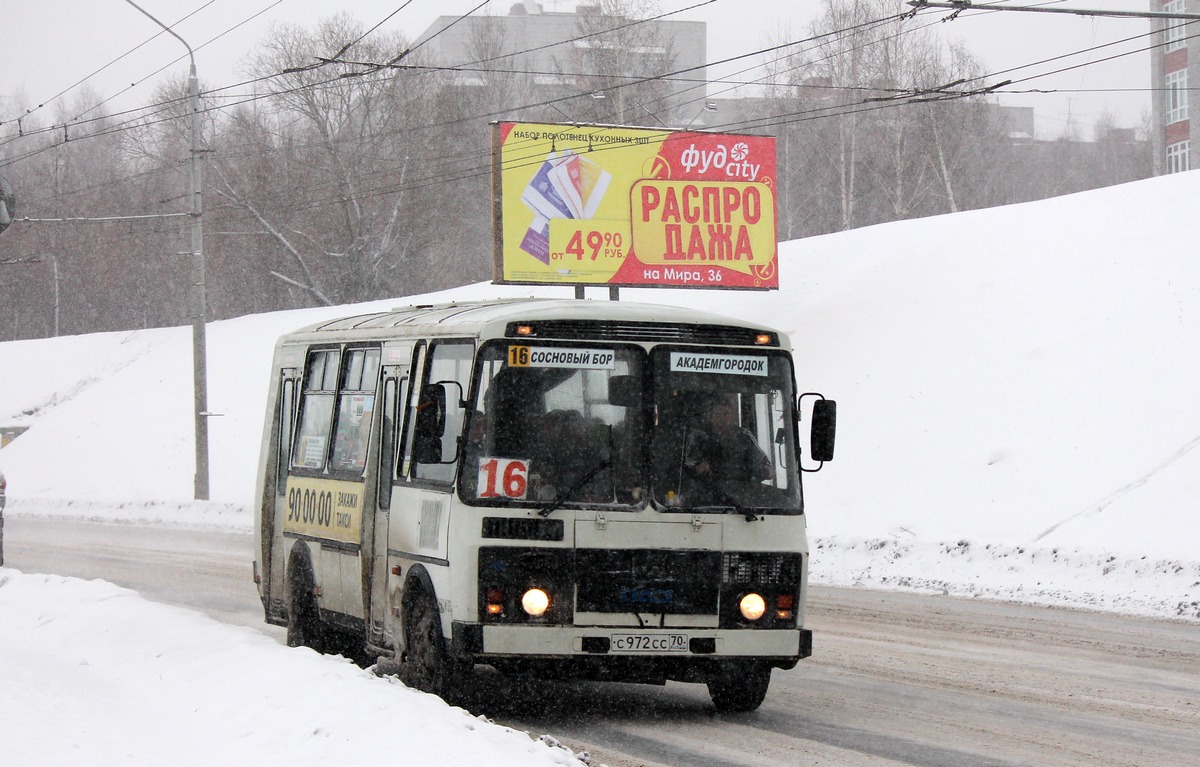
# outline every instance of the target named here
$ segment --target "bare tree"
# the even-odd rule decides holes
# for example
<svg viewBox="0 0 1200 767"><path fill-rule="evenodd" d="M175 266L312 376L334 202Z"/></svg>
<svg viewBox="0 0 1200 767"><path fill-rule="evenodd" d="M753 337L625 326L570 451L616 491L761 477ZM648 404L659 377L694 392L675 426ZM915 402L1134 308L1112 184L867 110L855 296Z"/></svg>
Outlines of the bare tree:
<svg viewBox="0 0 1200 767"><path fill-rule="evenodd" d="M792 169L781 197L789 207L781 216L791 232L815 233L919 215L958 210L962 205L959 185L968 182L1005 139L986 97L980 66L961 45L945 45L928 31L912 27L892 0L825 0L823 12L811 29L815 45L774 64L768 73L772 86L769 92L790 102L784 111L797 117L783 131L784 164ZM814 199L814 188L835 190L836 214L831 213L828 200ZM806 179L802 187L790 181L799 173Z"/></svg>
<svg viewBox="0 0 1200 767"><path fill-rule="evenodd" d="M960 43L952 43L944 49L931 50L926 65L929 81L936 84L925 86L943 91L981 92L977 95L928 101L924 105L924 123L929 157L940 183L946 212L957 212L963 206L956 189L997 170L989 160L996 156L996 151L1007 143L1007 130L996 105L981 93L987 89L983 78L984 66ZM967 196L966 200L975 199L971 207L982 206L986 198L977 193Z"/></svg>
<svg viewBox="0 0 1200 767"><path fill-rule="evenodd" d="M938 58L935 42L927 31L907 29L903 20L894 17L874 28L876 33L865 50L870 91L882 109L869 115L866 126L874 150L864 165L872 177L873 185L887 202L890 218L902 219L919 210L930 190L932 176L927 154L928 140L918 107L905 103L906 98L936 91L942 84L940 69L932 66ZM870 14L885 12L883 4L876 4Z"/></svg>
<svg viewBox="0 0 1200 767"><path fill-rule="evenodd" d="M873 90L870 49L879 40L880 32L871 22L879 18L882 0L824 0L822 14L813 25L812 32L817 41L805 76L821 81L830 91L834 145L828 148L828 157L835 171L841 214L840 228L845 229L858 225L858 202L861 195L858 179L861 162L858 149L864 132L861 127L864 99L880 92Z"/></svg>
<svg viewBox="0 0 1200 767"><path fill-rule="evenodd" d="M635 23L660 13L655 0L599 0L578 8L578 39L571 55L558 59L557 65L579 94L585 97L571 103L572 115L578 114L581 121L664 127L673 122L675 104L671 104L671 84L662 78L674 69L676 58L673 40L654 25Z"/></svg>
<svg viewBox="0 0 1200 767"><path fill-rule="evenodd" d="M282 282L301 289L317 302L346 302L418 290L429 283L420 264L412 264L408 248L417 219L412 214L413 196L406 193L413 165L427 160L428 149L415 137L414 127L428 117L432 78L379 66L321 60L340 52L358 62L387 63L408 47L402 37L374 34L364 38L364 28L344 14L323 21L313 33L290 25L274 28L250 63L256 77L270 77L270 91L253 110L241 110L236 117L242 149L229 152L228 159L245 150L268 157L274 161L256 170L275 176L269 184L248 176L233 161L222 170L222 192L233 205L239 206L288 255L274 272Z"/></svg>

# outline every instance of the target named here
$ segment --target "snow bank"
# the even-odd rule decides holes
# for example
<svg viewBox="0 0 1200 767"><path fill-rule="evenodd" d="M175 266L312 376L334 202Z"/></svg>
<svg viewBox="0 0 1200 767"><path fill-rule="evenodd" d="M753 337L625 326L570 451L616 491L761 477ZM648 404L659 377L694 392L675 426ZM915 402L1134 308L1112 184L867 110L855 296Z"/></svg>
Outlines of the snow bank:
<svg viewBox="0 0 1200 767"><path fill-rule="evenodd" d="M0 765L63 765L170 764L176 767L248 764L304 766L400 764L527 767L582 764L573 754L448 706L440 699L304 648L286 648L258 631L221 624L196 613L146 601L135 593L104 582L25 574L0 567L0 721L5 725L0 744Z"/></svg>
<svg viewBox="0 0 1200 767"><path fill-rule="evenodd" d="M981 598L1053 606L1091 609L1152 617L1200 621L1200 562L1100 554L1077 548L1055 548L978 544L965 540L949 543L934 543L893 538L860 539L833 537L814 540L811 569L814 583L837 586L926 592L965 598Z"/></svg>

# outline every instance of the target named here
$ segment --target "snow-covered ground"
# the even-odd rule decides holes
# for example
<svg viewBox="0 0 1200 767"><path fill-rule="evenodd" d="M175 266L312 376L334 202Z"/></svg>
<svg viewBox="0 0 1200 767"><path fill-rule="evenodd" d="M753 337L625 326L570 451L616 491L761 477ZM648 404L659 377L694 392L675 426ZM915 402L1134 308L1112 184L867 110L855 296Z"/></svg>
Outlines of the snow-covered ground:
<svg viewBox="0 0 1200 767"><path fill-rule="evenodd" d="M224 625L195 612L147 601L135 593L108 583L0 570L0 723L0 763L7 767L54 766L161 765L207 767L242 765L366 765L370 764L550 766L580 764L570 751L480 719L433 696L410 690L393 678L381 678L350 663L302 648L290 649L254 629Z"/></svg>
<svg viewBox="0 0 1200 767"><path fill-rule="evenodd" d="M621 299L701 307L774 325L792 336L802 390L820 391L839 401L838 459L805 479L814 582L1017 600L1200 621L1200 410L1200 230L1186 226L1200 197L1200 173L1192 172L1041 202L885 225L781 245L782 290L771 293L622 290ZM266 760L316 765L336 747L340 757L386 752L381 730L422 763L552 764L572 761L571 754L477 720L399 685L193 614L151 603L113 586L0 570L1 764L142 763L169 753L177 764ZM570 291L478 285L439 294L357 306L275 313L213 323L208 330L212 502L192 502L191 329L179 328L0 343L0 424L31 427L0 454L9 483L9 515L64 515L248 530L271 346L280 333L323 318L430 301L537 294L562 297ZM70 739L61 739L66 710L76 718Z"/></svg>

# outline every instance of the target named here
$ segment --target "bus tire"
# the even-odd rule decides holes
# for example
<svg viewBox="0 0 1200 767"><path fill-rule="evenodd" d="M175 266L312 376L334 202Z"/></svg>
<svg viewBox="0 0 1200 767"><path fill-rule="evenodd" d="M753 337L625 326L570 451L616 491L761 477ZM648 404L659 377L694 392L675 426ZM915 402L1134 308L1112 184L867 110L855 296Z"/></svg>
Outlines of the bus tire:
<svg viewBox="0 0 1200 767"><path fill-rule="evenodd" d="M771 667L763 663L747 663L727 662L708 680L707 685L713 703L718 713L734 713L755 711L764 700L770 683Z"/></svg>
<svg viewBox="0 0 1200 767"><path fill-rule="evenodd" d="M289 570L287 604L288 613L286 642L289 647L308 647L320 653L325 652L325 632L319 614L312 575L308 569L297 561Z"/></svg>
<svg viewBox="0 0 1200 767"><path fill-rule="evenodd" d="M404 626L406 651L401 666L401 680L410 687L444 697L453 691L459 679L456 666L449 656L442 631L439 611L431 595L421 590L406 608Z"/></svg>

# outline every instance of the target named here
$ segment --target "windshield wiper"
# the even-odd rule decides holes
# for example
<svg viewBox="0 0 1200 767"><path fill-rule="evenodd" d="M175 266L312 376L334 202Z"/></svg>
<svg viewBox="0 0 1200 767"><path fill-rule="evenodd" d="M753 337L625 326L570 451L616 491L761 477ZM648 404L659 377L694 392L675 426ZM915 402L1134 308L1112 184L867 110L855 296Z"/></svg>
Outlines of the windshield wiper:
<svg viewBox="0 0 1200 767"><path fill-rule="evenodd" d="M539 515L545 517L564 506L568 502L599 473L605 469L610 467L611 463L609 459L605 458L579 480L568 488L563 494L554 501L539 510Z"/></svg>

